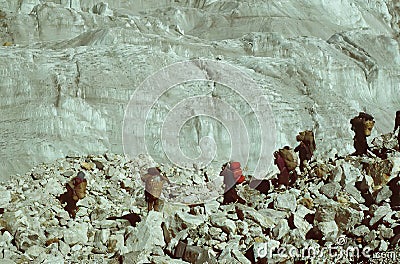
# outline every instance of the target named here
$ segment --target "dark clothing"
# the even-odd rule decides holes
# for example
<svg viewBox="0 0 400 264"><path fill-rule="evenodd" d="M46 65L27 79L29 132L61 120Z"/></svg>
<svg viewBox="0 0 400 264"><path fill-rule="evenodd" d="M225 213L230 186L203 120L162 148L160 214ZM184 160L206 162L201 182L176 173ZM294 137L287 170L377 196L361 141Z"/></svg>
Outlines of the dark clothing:
<svg viewBox="0 0 400 264"><path fill-rule="evenodd" d="M350 122L352 125L352 129L355 133L354 140L354 147L356 151L352 155L360 156L364 154L367 154L367 150L369 149L364 129L364 121L363 117L365 118L369 118L372 116L365 114L367 116L361 115L364 113L359 113L361 114L357 117L353 118Z"/></svg>
<svg viewBox="0 0 400 264"><path fill-rule="evenodd" d="M225 190L223 202L224 205L227 204L238 202L238 203L245 204L245 200L240 197L237 193L235 186L230 189L226 191Z"/></svg>
<svg viewBox="0 0 400 264"><path fill-rule="evenodd" d="M236 185L239 183L237 178L236 180L235 175L231 169L232 162L222 166L222 169L219 175L224 177L223 182L225 186L224 185L225 192L224 190L224 195L223 204L228 204L237 202L243 204L245 204L245 200L240 197L237 193L236 189ZM240 172L239 170L241 176L241 170L239 166Z"/></svg>
<svg viewBox="0 0 400 264"><path fill-rule="evenodd" d="M161 194L163 182L167 182L170 183L169 179L164 175L160 173L161 171L157 168L153 167L148 169L148 173L144 175L141 179L145 182L145 201L147 202L148 212L154 209L155 211L159 211L160 207L160 202L159 195ZM160 183L156 185L155 186L155 182Z"/></svg>
<svg viewBox="0 0 400 264"><path fill-rule="evenodd" d="M312 153L309 145L308 145L302 141L294 150L295 152L299 152L300 164L300 171L303 172L304 172L304 161L310 161L312 156Z"/></svg>
<svg viewBox="0 0 400 264"><path fill-rule="evenodd" d="M294 184L294 183L297 179L297 175L295 171L290 172L287 167L285 161L282 156L278 153L276 153L275 159L275 163L280 171L279 175L278 176L278 182L279 186L281 184L285 186L288 186Z"/></svg>
<svg viewBox="0 0 400 264"><path fill-rule="evenodd" d="M397 111L396 114L395 123L394 132L396 132L396 131L400 126L400 111ZM400 149L400 132L399 130L397 137L399 149Z"/></svg>
<svg viewBox="0 0 400 264"><path fill-rule="evenodd" d="M356 134L356 135L354 138L354 147L356 150L355 155L360 156L364 154L367 154L368 148L369 150L368 144L366 138L364 134L360 135L361 134Z"/></svg>

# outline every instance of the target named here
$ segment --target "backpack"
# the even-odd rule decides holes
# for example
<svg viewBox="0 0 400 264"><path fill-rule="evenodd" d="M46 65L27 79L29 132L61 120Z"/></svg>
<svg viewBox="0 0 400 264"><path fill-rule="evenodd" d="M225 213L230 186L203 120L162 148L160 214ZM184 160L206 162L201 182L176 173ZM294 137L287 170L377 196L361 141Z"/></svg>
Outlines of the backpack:
<svg viewBox="0 0 400 264"><path fill-rule="evenodd" d="M365 136L369 136L371 135L371 131L374 126L374 124L375 122L371 120L368 120L364 122L364 132Z"/></svg>
<svg viewBox="0 0 400 264"><path fill-rule="evenodd" d="M229 182L225 182L225 184L229 184L231 180L235 180L233 181L240 184L245 180L245 178L242 171L241 166L239 162L230 162L223 170L220 174L221 176L228 177L229 181L225 178L224 177L224 181L226 180Z"/></svg>
<svg viewBox="0 0 400 264"><path fill-rule="evenodd" d="M363 129L363 119L358 116L355 117L350 120L351 128L351 130L357 133L362 129Z"/></svg>
<svg viewBox="0 0 400 264"><path fill-rule="evenodd" d="M297 160L295 160L294 155L294 154L291 149L283 148L284 149L279 149L279 153L284 160L287 168L288 168L289 171L294 171L297 166Z"/></svg>
<svg viewBox="0 0 400 264"><path fill-rule="evenodd" d="M370 115L363 112L360 112L358 116L354 117L350 122L352 126L351 129L356 133L363 134L368 137L369 136L371 135L371 131L375 124L374 117Z"/></svg>
<svg viewBox="0 0 400 264"><path fill-rule="evenodd" d="M301 132L296 136L296 140L299 142L304 142L308 148L309 151L311 155L314 153L316 147L315 144L314 136L313 131L309 130L306 130Z"/></svg>

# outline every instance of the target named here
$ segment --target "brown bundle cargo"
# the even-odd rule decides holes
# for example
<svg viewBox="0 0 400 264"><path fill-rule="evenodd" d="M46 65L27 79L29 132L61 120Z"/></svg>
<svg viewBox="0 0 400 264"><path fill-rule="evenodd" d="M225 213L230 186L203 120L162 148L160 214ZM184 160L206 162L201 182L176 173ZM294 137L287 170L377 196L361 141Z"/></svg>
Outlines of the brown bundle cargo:
<svg viewBox="0 0 400 264"><path fill-rule="evenodd" d="M294 171L297 166L297 160L294 159L294 156L292 150L287 148L282 148L284 149L279 149L279 152L283 159L284 159L286 166L287 167L289 171Z"/></svg>
<svg viewBox="0 0 400 264"><path fill-rule="evenodd" d="M82 182L75 186L74 189L75 193L78 198L79 199L83 199L85 197L86 193L87 182L86 180Z"/></svg>
<svg viewBox="0 0 400 264"><path fill-rule="evenodd" d="M146 189L150 194L156 198L159 198L161 195L163 187L164 182L162 181L158 181L154 179L150 179L146 181Z"/></svg>
<svg viewBox="0 0 400 264"><path fill-rule="evenodd" d="M375 121L371 120L368 120L364 122L364 132L365 136L370 136L371 134L372 128L374 127Z"/></svg>

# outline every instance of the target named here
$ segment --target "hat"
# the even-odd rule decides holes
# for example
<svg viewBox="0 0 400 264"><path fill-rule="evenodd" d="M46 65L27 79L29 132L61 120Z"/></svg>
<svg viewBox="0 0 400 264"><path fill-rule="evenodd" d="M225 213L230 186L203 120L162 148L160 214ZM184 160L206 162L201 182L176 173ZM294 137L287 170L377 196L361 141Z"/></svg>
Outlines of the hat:
<svg viewBox="0 0 400 264"><path fill-rule="evenodd" d="M77 178L84 179L85 177L85 173L81 171L79 171L77 175Z"/></svg>
<svg viewBox="0 0 400 264"><path fill-rule="evenodd" d="M159 175L160 173L160 172L157 168L153 167L152 167L148 169L148 174L153 175Z"/></svg>
<svg viewBox="0 0 400 264"><path fill-rule="evenodd" d="M233 170L239 169L241 165L240 162L231 162L230 165L230 169Z"/></svg>

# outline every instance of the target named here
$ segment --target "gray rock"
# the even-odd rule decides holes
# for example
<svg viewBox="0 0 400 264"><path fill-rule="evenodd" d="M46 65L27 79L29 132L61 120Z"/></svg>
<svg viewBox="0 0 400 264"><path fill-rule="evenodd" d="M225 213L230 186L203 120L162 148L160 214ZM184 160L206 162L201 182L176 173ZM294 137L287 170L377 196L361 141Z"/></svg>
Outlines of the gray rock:
<svg viewBox="0 0 400 264"><path fill-rule="evenodd" d="M303 218L308 214L315 214L316 211L315 210L311 210L304 206L305 205L299 204L297 207L295 214L296 215L302 218Z"/></svg>
<svg viewBox="0 0 400 264"><path fill-rule="evenodd" d="M380 242L379 249L377 249L381 252L387 252L389 245L385 240L381 240Z"/></svg>
<svg viewBox="0 0 400 264"><path fill-rule="evenodd" d="M305 240L305 237L307 233L312 227L312 225L307 222L307 221L303 219L304 218L297 215L294 215L294 224L298 229L300 233L302 238Z"/></svg>
<svg viewBox="0 0 400 264"><path fill-rule="evenodd" d="M335 219L337 209L338 205L332 202L328 202L330 203L320 204L317 208L315 216L315 220L321 222L327 222L334 221Z"/></svg>
<svg viewBox="0 0 400 264"><path fill-rule="evenodd" d="M333 182L339 183L342 182L343 174L343 170L341 166L336 166L331 175L330 176L330 180Z"/></svg>
<svg viewBox="0 0 400 264"><path fill-rule="evenodd" d="M0 248L7 248L11 245L11 241L15 238L7 231L3 231L5 232L1 235L0 236Z"/></svg>
<svg viewBox="0 0 400 264"><path fill-rule="evenodd" d="M228 233L236 233L236 225L234 221L230 219L226 218L226 216L220 214L210 215L210 220L213 225L220 228L224 231Z"/></svg>
<svg viewBox="0 0 400 264"><path fill-rule="evenodd" d="M113 234L109 236L107 246L108 244L108 252L117 252L122 255L122 254L130 252L130 251L131 250L124 246L124 235L122 234Z"/></svg>
<svg viewBox="0 0 400 264"><path fill-rule="evenodd" d="M220 203L218 201L214 200L212 201L210 201L204 204L205 209L206 213L206 214L211 215L209 214L215 213L217 212L220 206Z"/></svg>
<svg viewBox="0 0 400 264"><path fill-rule="evenodd" d="M379 204L384 201L390 198L392 194L392 192L389 187L390 186L384 185L379 191L375 199L377 204Z"/></svg>
<svg viewBox="0 0 400 264"><path fill-rule="evenodd" d="M9 204L11 200L11 192L5 188L1 186L0 187L0 208L4 208L8 207Z"/></svg>
<svg viewBox="0 0 400 264"><path fill-rule="evenodd" d="M394 236L394 233L392 228L389 228L383 225L381 225L378 227L378 231L381 238L385 239L389 239Z"/></svg>
<svg viewBox="0 0 400 264"><path fill-rule="evenodd" d="M62 173L65 177L69 177L68 178L73 176L75 173L73 170L68 170Z"/></svg>
<svg viewBox="0 0 400 264"><path fill-rule="evenodd" d="M281 239L287 234L289 233L290 229L286 219L281 219L273 229L273 233L276 239L280 240Z"/></svg>
<svg viewBox="0 0 400 264"><path fill-rule="evenodd" d="M350 183L345 185L345 191L359 203L364 203L365 201L365 200L362 196L359 190L355 187L353 183Z"/></svg>
<svg viewBox="0 0 400 264"><path fill-rule="evenodd" d="M371 243L373 241L377 238L377 235L375 230L371 230L368 234L364 236L364 241L368 242L366 243Z"/></svg>
<svg viewBox="0 0 400 264"><path fill-rule="evenodd" d="M150 252L154 247L159 246L163 247L165 244L161 223L163 222L163 218L162 213L154 211L150 211L145 219L142 220L137 226L129 235L126 240L126 245L129 252L133 251L138 252Z"/></svg>
<svg viewBox="0 0 400 264"><path fill-rule="evenodd" d="M200 247L196 246L187 245L182 258L186 261L190 263L198 264L203 263L209 262L209 258L207 250L204 249Z"/></svg>
<svg viewBox="0 0 400 264"><path fill-rule="evenodd" d="M352 229L356 224L360 223L363 217L363 213L354 209L353 209L349 207L341 206L337 208L337 212L335 217L335 221L341 232L342 231L348 231Z"/></svg>
<svg viewBox="0 0 400 264"><path fill-rule="evenodd" d="M341 189L341 185L337 182L331 182L324 185L320 188L320 192L329 198L331 198L331 199L336 196L336 195Z"/></svg>
<svg viewBox="0 0 400 264"><path fill-rule="evenodd" d="M245 235L249 232L249 228L247 222L239 220L237 222L236 220L237 230L238 228L238 233L243 234L241 235Z"/></svg>
<svg viewBox="0 0 400 264"><path fill-rule="evenodd" d="M61 256L55 256L47 254L45 255L47 256L45 256L43 261L39 263L48 264L64 264L65 262L64 258Z"/></svg>
<svg viewBox="0 0 400 264"><path fill-rule="evenodd" d="M360 177L362 177L363 173L356 167L352 164L350 163L343 163L342 165L344 177L344 180L343 185L345 186L349 184L353 184L353 186L355 182L359 180Z"/></svg>
<svg viewBox="0 0 400 264"><path fill-rule="evenodd" d="M392 211L389 205L387 204L382 206L381 206L376 209L373 215L373 216L370 221L370 225L372 225L374 224L382 218L386 216L388 214L392 213Z"/></svg>
<svg viewBox="0 0 400 264"><path fill-rule="evenodd" d="M288 213L283 211L267 208L263 209L259 209L258 212L269 219L274 222L278 222L279 220L287 217L288 215Z"/></svg>
<svg viewBox="0 0 400 264"><path fill-rule="evenodd" d="M187 264L189 263L183 260L170 258L169 256L152 256L151 260L153 261L150 263L154 263L171 264ZM127 262L125 263L129 263L131 262Z"/></svg>
<svg viewBox="0 0 400 264"><path fill-rule="evenodd" d="M319 222L317 226L324 236L324 239L328 241L335 242L338 235L339 229L335 221L331 221L327 222Z"/></svg>
<svg viewBox="0 0 400 264"><path fill-rule="evenodd" d="M95 245L99 247L102 245L105 245L108 240L108 239L110 235L110 230L108 229L101 229L103 230L98 230L95 232L94 241Z"/></svg>
<svg viewBox="0 0 400 264"><path fill-rule="evenodd" d="M31 257L35 258L37 257L45 251L45 250L46 249L41 246L37 245L33 245L31 246L27 249L25 253Z"/></svg>
<svg viewBox="0 0 400 264"><path fill-rule="evenodd" d="M357 236L362 237L368 234L370 231L368 227L364 225L360 225L362 226L359 226L352 231L353 234Z"/></svg>
<svg viewBox="0 0 400 264"><path fill-rule="evenodd" d="M269 217L258 212L255 209L239 204L237 206L238 211L240 211L242 215L243 214L246 219L251 220L258 224L263 228L271 228L275 226L275 224L273 220Z"/></svg>
<svg viewBox="0 0 400 264"><path fill-rule="evenodd" d="M1 264L15 264L15 262L14 261L10 259L2 258L1 260Z"/></svg>
<svg viewBox="0 0 400 264"><path fill-rule="evenodd" d="M87 236L88 230L88 224L86 223L74 223L73 226L69 227L69 228L64 230L63 234L64 240L64 242L71 246L80 243L80 244L84 244L88 242L88 234Z"/></svg>
<svg viewBox="0 0 400 264"><path fill-rule="evenodd" d="M235 258L236 259L242 264L251 264L250 260L249 260L241 253L239 249L233 249L232 252L232 254Z"/></svg>
<svg viewBox="0 0 400 264"><path fill-rule="evenodd" d="M287 192L280 194L277 195L276 200L274 204L275 208L280 209L289 210L293 212L295 211L296 207L296 197L294 194Z"/></svg>
<svg viewBox="0 0 400 264"><path fill-rule="evenodd" d="M71 253L70 252L70 246L66 243L64 241L60 240L59 243L59 250L62 255L67 256L67 254Z"/></svg>
<svg viewBox="0 0 400 264"><path fill-rule="evenodd" d="M122 254L122 259L123 263L151 263L150 259L149 261L149 256L145 256L147 255L143 253L145 252L138 251L134 251L132 252L127 253L123 255Z"/></svg>
<svg viewBox="0 0 400 264"><path fill-rule="evenodd" d="M176 217L175 219L177 222L177 224L182 226L183 224L188 227L193 228L195 228L200 225L204 223L206 219L205 219L204 215L193 215L186 212L179 211L176 213Z"/></svg>

